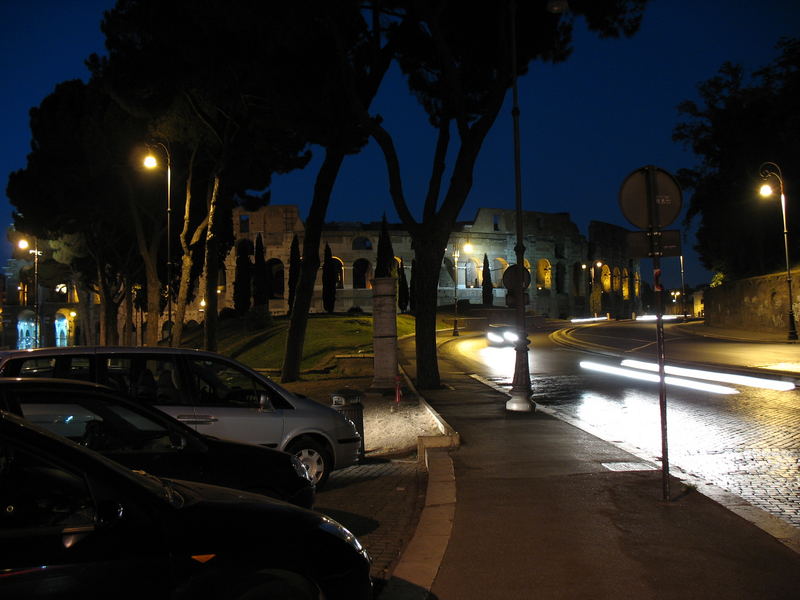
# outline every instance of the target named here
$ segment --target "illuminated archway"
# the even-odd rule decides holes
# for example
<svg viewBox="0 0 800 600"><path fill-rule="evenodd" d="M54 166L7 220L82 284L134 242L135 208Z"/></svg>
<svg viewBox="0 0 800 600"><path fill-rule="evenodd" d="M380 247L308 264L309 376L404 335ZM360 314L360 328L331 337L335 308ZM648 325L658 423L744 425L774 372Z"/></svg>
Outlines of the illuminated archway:
<svg viewBox="0 0 800 600"><path fill-rule="evenodd" d="M601 270L601 283L603 292L610 292L612 289L612 280L611 271L608 265L603 264Z"/></svg>
<svg viewBox="0 0 800 600"><path fill-rule="evenodd" d="M546 259L540 259L537 261L536 280L536 285L538 289L552 289L552 267L550 261Z"/></svg>

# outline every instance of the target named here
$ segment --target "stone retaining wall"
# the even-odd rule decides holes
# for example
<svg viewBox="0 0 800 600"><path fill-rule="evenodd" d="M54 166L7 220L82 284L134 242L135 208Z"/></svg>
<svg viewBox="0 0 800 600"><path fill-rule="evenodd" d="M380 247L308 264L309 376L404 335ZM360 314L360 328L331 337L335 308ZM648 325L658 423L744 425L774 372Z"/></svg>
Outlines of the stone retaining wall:
<svg viewBox="0 0 800 600"><path fill-rule="evenodd" d="M786 280L786 272L726 282L722 285L707 289L704 296L706 324L710 326L750 330L760 330L774 332L786 331L788 324L788 290ZM798 297L798 270L793 270L792 275L794 312L796 319L800 308Z"/></svg>

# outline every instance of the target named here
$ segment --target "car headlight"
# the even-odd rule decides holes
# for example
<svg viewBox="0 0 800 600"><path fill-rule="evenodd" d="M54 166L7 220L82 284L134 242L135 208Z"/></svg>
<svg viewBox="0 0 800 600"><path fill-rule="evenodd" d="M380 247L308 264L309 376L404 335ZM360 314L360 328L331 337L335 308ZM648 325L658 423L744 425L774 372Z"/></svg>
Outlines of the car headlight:
<svg viewBox="0 0 800 600"><path fill-rule="evenodd" d="M515 342L519 340L519 338L518 334L512 331L508 331L504 332L503 337L507 342Z"/></svg>
<svg viewBox="0 0 800 600"><path fill-rule="evenodd" d="M488 332L487 334L487 338L490 342L495 343L501 343L504 341L502 336L499 335L493 332Z"/></svg>
<svg viewBox="0 0 800 600"><path fill-rule="evenodd" d="M308 482L313 483L313 479L309 473L307 468L303 462L295 456L291 454L291 463L294 469L299 476L307 480Z"/></svg>
<svg viewBox="0 0 800 600"><path fill-rule="evenodd" d="M346 528L327 516L323 516L321 521L318 526L323 531L339 539L349 545L359 553L360 553L367 557L366 551L357 538Z"/></svg>

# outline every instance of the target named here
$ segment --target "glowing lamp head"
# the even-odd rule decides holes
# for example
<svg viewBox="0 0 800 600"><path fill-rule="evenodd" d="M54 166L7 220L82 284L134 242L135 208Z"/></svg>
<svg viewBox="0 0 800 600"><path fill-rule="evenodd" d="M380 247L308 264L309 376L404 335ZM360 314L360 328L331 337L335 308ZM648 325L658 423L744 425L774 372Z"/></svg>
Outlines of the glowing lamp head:
<svg viewBox="0 0 800 600"><path fill-rule="evenodd" d="M29 240L25 239L20 239L17 245L19 249L23 250L27 250L30 246Z"/></svg>
<svg viewBox="0 0 800 600"><path fill-rule="evenodd" d="M768 185L770 184L764 183L760 188L759 192L762 197L768 197L772 195L773 191L772 186Z"/></svg>
<svg viewBox="0 0 800 600"><path fill-rule="evenodd" d="M158 163L156 159L153 155L149 155L147 156L146 156L143 162L144 166L149 169L153 169L153 168L157 167Z"/></svg>
<svg viewBox="0 0 800 600"><path fill-rule="evenodd" d="M469 253L467 254L472 253L473 249L473 247L470 243L466 243L463 247L464 252Z"/></svg>

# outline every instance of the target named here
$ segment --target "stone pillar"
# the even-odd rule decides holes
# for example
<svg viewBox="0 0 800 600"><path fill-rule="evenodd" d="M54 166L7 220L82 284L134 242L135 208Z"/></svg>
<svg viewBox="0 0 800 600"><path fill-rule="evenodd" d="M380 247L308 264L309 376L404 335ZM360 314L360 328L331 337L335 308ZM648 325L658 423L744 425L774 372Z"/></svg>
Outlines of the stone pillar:
<svg viewBox="0 0 800 600"><path fill-rule="evenodd" d="M392 276L372 279L373 295L373 338L374 360L374 376L371 389L389 390L394 389L398 373L397 366L396 288L398 280Z"/></svg>

